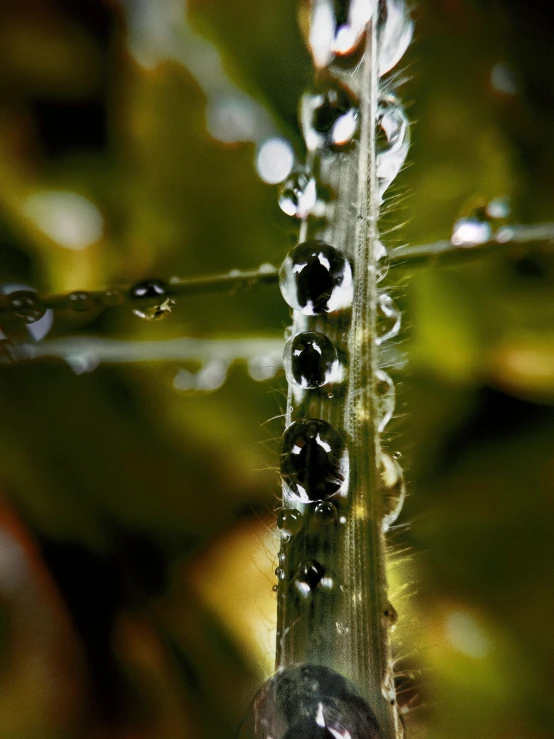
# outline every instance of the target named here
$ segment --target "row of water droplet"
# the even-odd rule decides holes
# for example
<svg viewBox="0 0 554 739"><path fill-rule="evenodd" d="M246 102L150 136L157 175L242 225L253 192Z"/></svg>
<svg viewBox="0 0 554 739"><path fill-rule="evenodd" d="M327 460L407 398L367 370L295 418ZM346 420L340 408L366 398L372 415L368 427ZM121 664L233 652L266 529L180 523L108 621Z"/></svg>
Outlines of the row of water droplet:
<svg viewBox="0 0 554 739"><path fill-rule="evenodd" d="M306 160L282 186L279 202L282 211L299 221L299 243L287 254L280 271L281 293L292 310L293 326L287 331L284 364L289 387L286 427L281 444L281 474L283 482L283 506L277 522L281 533L281 550L276 571L278 600L278 664L285 666L301 661L337 665L329 650L340 650L340 641L351 627L339 614L347 612L338 603L357 596L342 579L337 541L345 542L340 533L352 517L364 518L364 511L352 510L349 487L350 462L344 415L349 372L348 346L356 264L353 253L357 211L351 193L356 191L361 116L359 108L360 72L368 23L378 25L378 63L381 76L397 65L411 39L412 25L402 0L312 0L308 5L307 40L317 72L318 86L302 97L299 116L306 147ZM387 80L381 80L377 110L376 197L378 205L405 162L409 144L409 126L403 109ZM386 532L399 515L404 498L404 478L396 455L388 455L378 447L382 497L381 528ZM374 341L375 350L400 332L400 314L388 291L380 288L375 306L377 335L360 339ZM375 401L374 427L382 434L395 411L395 390L391 377L380 367L372 378ZM386 247L379 241L374 247L375 277L381 283L388 271ZM347 736L317 717L311 731L301 736ZM394 690L390 690L391 674L383 675L383 695L388 703L395 703ZM382 618L391 629L394 625L394 609L388 603ZM329 633L329 612L338 614L334 633ZM273 727L271 734L260 732L255 736L287 736ZM348 736L358 736L356 725L350 725Z"/></svg>

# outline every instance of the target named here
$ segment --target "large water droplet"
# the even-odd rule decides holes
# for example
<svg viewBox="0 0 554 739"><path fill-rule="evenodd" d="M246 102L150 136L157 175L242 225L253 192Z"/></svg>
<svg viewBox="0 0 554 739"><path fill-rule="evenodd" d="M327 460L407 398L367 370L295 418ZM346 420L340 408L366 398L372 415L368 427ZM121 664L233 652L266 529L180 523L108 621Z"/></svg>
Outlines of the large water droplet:
<svg viewBox="0 0 554 739"><path fill-rule="evenodd" d="M302 172L296 172L287 179L282 186L279 197L279 205L282 211L288 215L301 219L305 219L315 208L317 200L317 191L315 178L309 176Z"/></svg>
<svg viewBox="0 0 554 739"><path fill-rule="evenodd" d="M278 527L285 536L291 536L298 533L302 529L303 519L301 512L295 509L285 509L280 512L277 522Z"/></svg>
<svg viewBox="0 0 554 739"><path fill-rule="evenodd" d="M413 33L413 23L409 15L407 4L404 0L383 0L383 13L379 30L379 47L378 51L379 75L382 76L396 66L406 51L412 39Z"/></svg>
<svg viewBox="0 0 554 739"><path fill-rule="evenodd" d="M382 525L383 530L386 531L393 525L400 515L406 495L406 490L403 472L399 462L392 456L386 453L381 453L380 473L383 496L384 496L384 508L385 514L383 518Z"/></svg>
<svg viewBox="0 0 554 739"><path fill-rule="evenodd" d="M378 298L377 307L377 331L378 335L375 344L379 345L388 340L397 336L401 327L401 314L398 308L388 293L381 293Z"/></svg>
<svg viewBox="0 0 554 739"><path fill-rule="evenodd" d="M288 381L296 384L306 389L312 389L320 387L329 383L339 381L342 375L335 347L329 338L322 333L309 331L296 334L287 344L284 351L284 366Z"/></svg>
<svg viewBox="0 0 554 739"><path fill-rule="evenodd" d="M241 727L238 739L380 739L380 733L375 716L369 705L359 694L355 687L339 674L323 666L309 665L297 665L280 669L261 689L255 698Z"/></svg>
<svg viewBox="0 0 554 739"><path fill-rule="evenodd" d="M349 261L335 248L321 241L308 241L297 246L288 255L284 261L280 271L280 287L284 298L291 307L306 315L316 315L335 311L351 305L353 292L352 271Z"/></svg>
<svg viewBox="0 0 554 739"><path fill-rule="evenodd" d="M403 108L396 96L392 94L380 97L378 111L378 124L379 128L377 165L378 189L381 200L385 192L396 177L404 164L408 153L410 142L410 134L409 123Z"/></svg>
<svg viewBox="0 0 554 739"><path fill-rule="evenodd" d="M381 434L392 417L394 412L396 397L394 384L389 375L382 370L377 370L375 376L375 386L377 405L378 430Z"/></svg>
<svg viewBox="0 0 554 739"><path fill-rule="evenodd" d="M318 419L304 419L293 422L286 430L282 438L281 474L286 485L288 494L291 498L305 502L321 501L340 491L345 486L348 472L348 457L344 438L329 423Z"/></svg>
<svg viewBox="0 0 554 739"><path fill-rule="evenodd" d="M148 280L137 283L133 286L130 291L131 300L135 303L137 307L133 309L133 313L144 320L151 321L160 320L167 317L171 312L174 302L168 295L168 287L166 283L160 280Z"/></svg>
<svg viewBox="0 0 554 739"><path fill-rule="evenodd" d="M306 94L302 96L300 117L304 137L308 150L313 151L326 147L339 148L344 147L352 141L358 127L359 112L346 89L337 85L329 88L320 93Z"/></svg>

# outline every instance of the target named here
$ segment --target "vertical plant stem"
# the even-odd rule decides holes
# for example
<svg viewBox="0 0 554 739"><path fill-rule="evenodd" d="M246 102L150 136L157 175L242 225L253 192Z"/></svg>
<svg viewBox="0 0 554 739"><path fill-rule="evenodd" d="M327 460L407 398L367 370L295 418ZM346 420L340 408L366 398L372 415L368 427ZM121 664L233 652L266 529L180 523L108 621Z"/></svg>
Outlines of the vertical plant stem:
<svg viewBox="0 0 554 739"><path fill-rule="evenodd" d="M292 333L306 330L307 325L329 337L341 352L348 356L345 386L331 393L302 393L289 387L287 424L299 417L319 418L342 430L348 443L350 472L346 498L335 502L340 512L335 526L319 526L313 505L291 502L285 493L283 498L284 512L299 511L303 518L302 531L284 537L280 563L281 577L278 590L277 668L300 663L323 665L347 677L367 700L380 724L382 739L395 739L397 732L393 682L388 673L388 633L384 538L382 528L383 510L378 469L380 450L374 382L377 368L376 319L377 304L376 261L380 199L377 190L376 130L379 86L377 55L378 34L377 17L368 25L359 78L360 135L358 144L343 153L319 152L318 177L336 193L332 218L322 226L305 221L301 228L301 240L315 237L326 241L349 258L354 270L354 293L352 311L347 316L323 315L309 321L295 310ZM298 592L296 577L304 562L320 562L329 574L330 587L318 587L307 599Z"/></svg>
<svg viewBox="0 0 554 739"><path fill-rule="evenodd" d="M388 601L385 568L385 543L381 525L382 515L381 495L378 472L380 447L377 423L377 406L374 387L377 367L376 324L377 292L375 258L378 235L379 202L377 194L376 155L376 130L378 95L377 26L373 21L368 30L363 66L360 103L361 127L358 168L357 211L354 263L354 293L351 323L348 343L350 364L346 397L345 422L350 454L350 489L352 513L347 524L345 556L348 560L349 589L353 594L350 619L353 634L351 646L351 679L363 689L379 721L384 739L395 736L394 714L388 698L382 694L388 667L388 624L383 615Z"/></svg>

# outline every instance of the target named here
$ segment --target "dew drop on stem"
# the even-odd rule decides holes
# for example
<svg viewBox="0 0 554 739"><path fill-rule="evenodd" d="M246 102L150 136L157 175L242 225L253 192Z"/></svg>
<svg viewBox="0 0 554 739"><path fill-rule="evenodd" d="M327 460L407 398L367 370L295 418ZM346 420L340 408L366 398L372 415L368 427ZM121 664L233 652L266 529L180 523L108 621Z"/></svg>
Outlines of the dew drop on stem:
<svg viewBox="0 0 554 739"><path fill-rule="evenodd" d="M340 674L323 666L303 664L282 668L264 684L252 703L241 727L238 739L380 739L381 735L374 713L366 700L362 698L356 688Z"/></svg>
<svg viewBox="0 0 554 739"><path fill-rule="evenodd" d="M286 492L291 499L306 502L317 502L326 499L342 490L346 483L348 471L348 457L345 442L341 434L331 424L319 419L302 419L292 423L286 430L282 438L281 474L286 486Z"/></svg>
<svg viewBox="0 0 554 739"><path fill-rule="evenodd" d="M329 338L320 332L308 331L299 333L288 341L284 351L284 367L288 381L306 389L315 389L341 379L341 368L339 364L336 348Z"/></svg>
<svg viewBox="0 0 554 739"><path fill-rule="evenodd" d="M304 219L314 211L317 200L317 190L315 178L309 176L302 172L295 172L282 185L279 196L279 205L282 211L289 216Z"/></svg>
<svg viewBox="0 0 554 739"><path fill-rule="evenodd" d="M304 94L301 101L301 109L300 116L305 143L309 151L327 148L340 150L351 143L358 129L359 121L359 111L349 92L337 83L320 92L308 93Z"/></svg>
<svg viewBox="0 0 554 739"><path fill-rule="evenodd" d="M399 334L401 326L401 315L400 311L389 294L383 292L378 296L377 307L377 333L376 344L379 345L386 341L395 337Z"/></svg>
<svg viewBox="0 0 554 739"><path fill-rule="evenodd" d="M286 257L280 271L280 286L282 294L289 306L305 315L316 315L333 312L351 306L353 294L352 270L350 263L343 254L332 246L322 241L314 240L297 245Z"/></svg>

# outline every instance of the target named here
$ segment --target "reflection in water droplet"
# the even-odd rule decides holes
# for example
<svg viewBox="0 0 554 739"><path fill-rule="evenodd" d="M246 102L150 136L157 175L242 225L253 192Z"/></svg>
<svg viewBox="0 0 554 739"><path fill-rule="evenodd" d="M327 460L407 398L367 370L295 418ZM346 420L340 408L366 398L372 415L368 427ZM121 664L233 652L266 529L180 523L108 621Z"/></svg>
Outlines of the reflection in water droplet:
<svg viewBox="0 0 554 739"><path fill-rule="evenodd" d="M306 389L312 389L324 386L329 383L340 381L342 375L341 368L338 362L337 352L331 340L323 334L318 332L302 332L293 337L287 344L284 351L284 366L288 381L296 384Z"/></svg>
<svg viewBox="0 0 554 739"><path fill-rule="evenodd" d="M377 404L378 430L381 434L393 416L396 398L394 384L389 375L382 370L377 370L375 376L375 388Z"/></svg>
<svg viewBox="0 0 554 739"><path fill-rule="evenodd" d="M380 293L377 305L377 331L378 335L375 344L379 345L388 340L397 336L400 330L401 324L401 314L398 308L388 293Z"/></svg>
<svg viewBox="0 0 554 739"><path fill-rule="evenodd" d="M284 509L279 514L277 522L278 527L284 535L291 536L298 533L302 529L303 523L303 517L300 511L293 509Z"/></svg>
<svg viewBox="0 0 554 739"><path fill-rule="evenodd" d="M280 271L280 286L283 297L290 306L306 315L316 315L335 311L351 305L353 291L351 266L348 260L335 248L321 241L309 241L295 247L288 255L284 261Z"/></svg>
<svg viewBox="0 0 554 739"><path fill-rule="evenodd" d="M327 422L317 419L304 419L293 422L283 434L281 460L281 474L287 487L287 492L290 497L304 502L314 502L323 500L338 492L344 487L348 472L348 455L343 437Z"/></svg>
<svg viewBox="0 0 554 739"><path fill-rule="evenodd" d="M308 150L313 151L326 147L340 148L350 143L355 135L358 125L359 113L348 92L340 86L326 88L325 92L302 95L300 116L303 134Z"/></svg>
<svg viewBox="0 0 554 739"><path fill-rule="evenodd" d="M67 299L68 301L68 307L73 310L79 312L86 312L95 308L98 304L98 302L94 295L91 294L84 291L76 291L69 294Z"/></svg>
<svg viewBox="0 0 554 739"><path fill-rule="evenodd" d="M315 178L307 176L304 172L298 172L293 174L283 183L279 197L279 205L282 211L288 215L294 217L301 219L305 219L314 209L317 201L317 191Z"/></svg>
<svg viewBox="0 0 554 739"><path fill-rule="evenodd" d="M398 461L393 457L386 453L382 453L381 460L380 474L384 501L384 515L382 525L383 530L386 531L393 525L398 518L402 509L406 495L406 491L404 477L402 469Z"/></svg>
<svg viewBox="0 0 554 739"><path fill-rule="evenodd" d="M325 573L324 567L318 562L314 560L308 560L300 566L296 576L295 583L296 587L302 594L306 596L310 594L320 585Z"/></svg>
<svg viewBox="0 0 554 739"><path fill-rule="evenodd" d="M314 509L314 516L317 521L324 524L328 524L332 523L336 520L337 516L337 511L336 506L332 503L328 501L324 501L317 504Z"/></svg>
<svg viewBox="0 0 554 739"><path fill-rule="evenodd" d="M412 39L413 33L413 23L409 15L407 4L404 0L383 0L385 11L384 19L379 29L379 47L378 51L379 71L381 77L396 66L406 51Z"/></svg>
<svg viewBox="0 0 554 739"><path fill-rule="evenodd" d="M157 321L165 319L171 314L172 308L174 305L174 300L168 298L164 302L159 305L146 307L142 309L133 309L133 314L142 319L148 321Z"/></svg>
<svg viewBox="0 0 554 739"><path fill-rule="evenodd" d="M380 739L380 733L374 713L352 684L339 674L323 666L307 665L297 665L280 669L271 679L266 682L255 698L244 720L239 733L239 739Z"/></svg>
<svg viewBox="0 0 554 739"><path fill-rule="evenodd" d="M402 106L397 97L391 93L380 98L378 112L378 123L379 127L378 138L377 171L379 196L381 200L385 192L396 177L404 164L408 153L410 142L410 135L409 122Z"/></svg>
<svg viewBox="0 0 554 739"><path fill-rule="evenodd" d="M11 311L13 315L20 319L26 324L34 324L42 319L46 313L46 308L39 300L35 292L30 290L17 290L10 293L7 303L7 310Z"/></svg>
<svg viewBox="0 0 554 739"><path fill-rule="evenodd" d="M341 56L347 56L355 52L363 36L366 27L376 9L376 0L324 0L311 0L312 10L308 43L316 67L323 68L331 62L334 55Z"/></svg>

